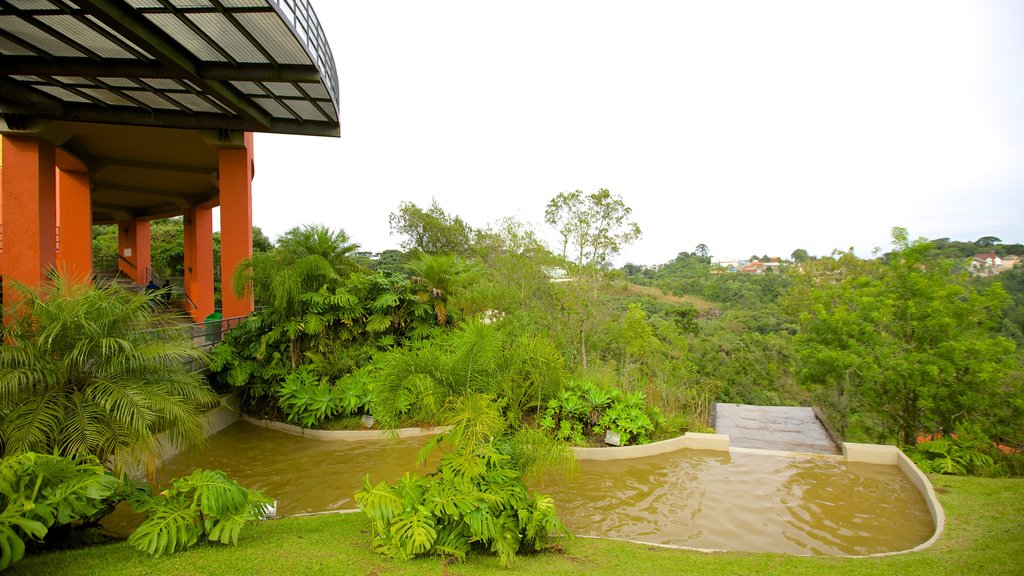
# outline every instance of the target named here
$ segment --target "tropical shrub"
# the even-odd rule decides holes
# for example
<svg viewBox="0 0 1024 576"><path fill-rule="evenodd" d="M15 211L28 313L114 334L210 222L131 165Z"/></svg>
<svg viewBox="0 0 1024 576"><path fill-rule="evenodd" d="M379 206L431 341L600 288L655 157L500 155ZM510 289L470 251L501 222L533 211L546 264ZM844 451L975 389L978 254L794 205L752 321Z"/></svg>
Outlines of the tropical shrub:
<svg viewBox="0 0 1024 576"><path fill-rule="evenodd" d="M273 500L256 490L247 489L230 480L223 471L198 469L186 477L174 480L169 488L155 496L145 491L137 493L131 500L133 509L148 516L128 539L129 544L153 556L179 551L194 545L201 539L229 544L235 544L244 525L265 516L266 511L273 505Z"/></svg>
<svg viewBox="0 0 1024 576"><path fill-rule="evenodd" d="M108 473L94 456L88 455L73 459L29 452L0 459L0 571L24 557L26 539L41 541L52 526L70 524L88 520L107 512L114 506L110 498L117 493L118 483L116 478Z"/></svg>
<svg viewBox="0 0 1024 576"><path fill-rule="evenodd" d="M570 381L555 397L548 401L547 408L539 423L542 429L552 432L556 439L579 445L586 444L591 438L603 442L603 434L609 430L619 433L622 445L649 442L657 424L664 422L657 409L647 406L646 396L640 392L625 393L617 389L606 389L587 381Z"/></svg>
<svg viewBox="0 0 1024 576"><path fill-rule="evenodd" d="M545 401L561 384L565 371L563 357L546 338L509 333L502 329L503 323L485 324L479 321L468 321L457 329L413 346L388 351L375 357L373 378L374 386L370 410L383 427L398 427L404 423L436 422L440 409L453 397L471 393L486 393L500 399L504 414L516 425L532 410L539 411Z"/></svg>
<svg viewBox="0 0 1024 576"><path fill-rule="evenodd" d="M564 447L553 447L534 431L524 428L512 429L501 411L499 400L486 394L469 393L450 402L446 420L452 427L449 431L433 438L420 454L421 464L431 451L445 444L449 448L442 456L435 470L424 476L409 472L394 484L383 482L373 485L366 476L362 490L355 494L356 502L371 520L374 550L392 558L405 559L424 554L452 556L460 560L474 547L496 553L504 566L510 565L518 553L541 550L567 532L556 514L553 500L549 496L530 493L524 481L525 475L547 462L568 462L571 457Z"/></svg>
<svg viewBox="0 0 1024 576"><path fill-rule="evenodd" d="M123 477L142 455L151 457L157 452L156 435L165 431L176 445L188 447L202 442L201 412L217 400L201 374L191 370L188 364L204 362L207 355L193 345L187 327L154 314L146 294L132 294L116 287L97 288L74 284L57 275L49 285L34 291L14 284L4 289L17 292L17 303L5 312L4 345L0 347L0 454L12 455L30 451L72 457L94 455Z"/></svg>
<svg viewBox="0 0 1024 576"><path fill-rule="evenodd" d="M330 418L340 415L348 415L367 410L371 395L371 384L368 367L347 375L332 384L325 379L318 380L310 367L307 365L287 375L278 390L278 404L287 417L288 421L306 428L315 428Z"/></svg>

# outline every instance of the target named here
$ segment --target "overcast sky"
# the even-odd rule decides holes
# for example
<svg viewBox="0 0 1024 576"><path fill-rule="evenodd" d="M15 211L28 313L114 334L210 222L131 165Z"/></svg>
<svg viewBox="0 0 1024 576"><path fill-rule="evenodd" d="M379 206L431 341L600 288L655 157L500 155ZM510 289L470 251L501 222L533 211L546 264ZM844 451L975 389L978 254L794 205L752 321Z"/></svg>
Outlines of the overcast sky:
<svg viewBox="0 0 1024 576"><path fill-rule="evenodd" d="M1024 1L857 0L545 1L488 2L435 0L361 2L312 0L334 53L340 79L341 139L257 134L253 221L273 239L291 227L315 222L342 229L369 251L396 247L400 239L389 235L388 216L404 199L425 208L434 199L478 228L512 215L542 228L546 202L561 191L608 189L624 198L644 236L616 260L660 264L705 242L715 257L747 257L753 253L786 256L799 247L818 255L852 247L866 257L875 246L888 247L891 226L904 226L915 236L973 240L989 234L1024 244Z"/></svg>

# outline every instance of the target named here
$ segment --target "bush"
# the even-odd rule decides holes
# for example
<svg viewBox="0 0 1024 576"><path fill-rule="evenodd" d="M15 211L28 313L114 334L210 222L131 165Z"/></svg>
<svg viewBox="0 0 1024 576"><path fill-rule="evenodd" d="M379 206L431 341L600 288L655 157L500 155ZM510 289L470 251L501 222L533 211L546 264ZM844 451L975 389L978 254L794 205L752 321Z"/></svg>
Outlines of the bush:
<svg viewBox="0 0 1024 576"><path fill-rule="evenodd" d="M24 557L26 539L41 541L52 526L67 525L92 519L109 511L114 504L110 499L117 491L118 481L104 470L95 457L86 456L75 459L29 452L0 460L0 571Z"/></svg>
<svg viewBox="0 0 1024 576"><path fill-rule="evenodd" d="M147 492L140 492L131 499L134 511L146 514L147 518L129 537L128 543L153 556L180 551L197 543L201 538L228 544L236 544L241 529L245 524L263 517L273 504L272 500L259 491L246 489L226 477L223 471L198 469L189 476L172 481L171 487L154 497Z"/></svg>
<svg viewBox="0 0 1024 576"><path fill-rule="evenodd" d="M664 422L657 410L647 406L646 395L640 392L625 393L617 389L604 389L588 381L570 381L555 397L551 399L540 423L541 428L551 431L557 439L579 445L586 444L589 437L600 436L609 430L620 434L621 445L648 443L657 425Z"/></svg>

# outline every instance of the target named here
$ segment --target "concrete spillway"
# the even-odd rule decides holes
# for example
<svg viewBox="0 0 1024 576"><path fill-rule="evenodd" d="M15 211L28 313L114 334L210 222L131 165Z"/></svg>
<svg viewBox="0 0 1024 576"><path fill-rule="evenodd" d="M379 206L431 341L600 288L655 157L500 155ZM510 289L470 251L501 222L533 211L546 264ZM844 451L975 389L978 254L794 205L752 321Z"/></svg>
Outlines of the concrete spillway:
<svg viewBox="0 0 1024 576"><path fill-rule="evenodd" d="M759 406L723 403L718 403L715 427L718 434L727 434L730 438L730 445L736 447L833 454L839 454L840 450L815 414L812 408L804 407Z"/></svg>

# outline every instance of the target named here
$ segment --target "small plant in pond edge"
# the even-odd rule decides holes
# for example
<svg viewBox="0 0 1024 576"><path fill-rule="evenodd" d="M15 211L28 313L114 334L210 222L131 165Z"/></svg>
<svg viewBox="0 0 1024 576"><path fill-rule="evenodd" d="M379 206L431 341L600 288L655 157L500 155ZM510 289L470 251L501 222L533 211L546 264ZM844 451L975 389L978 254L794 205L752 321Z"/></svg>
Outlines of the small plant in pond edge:
<svg viewBox="0 0 1024 576"><path fill-rule="evenodd" d="M145 492L136 493L131 502L135 512L147 514L147 518L129 537L128 543L153 556L179 551L194 545L202 538L227 544L236 544L241 529L245 524L261 518L274 501L259 491L244 488L228 478L223 471L198 469L188 476L172 481L171 487L155 496Z"/></svg>
<svg viewBox="0 0 1024 576"><path fill-rule="evenodd" d="M548 407L539 423L541 428L551 431L557 439L578 445L586 444L589 437L598 436L610 430L620 434L623 445L649 442L656 425L664 421L656 410L646 405L646 396L641 392L625 393L617 389L607 390L587 381L571 381L553 398L548 402Z"/></svg>
<svg viewBox="0 0 1024 576"><path fill-rule="evenodd" d="M371 396L371 386L368 368L361 369L340 379L333 385L322 379L318 379L310 368L305 366L288 374L278 390L278 404L287 417L288 421L306 428L316 427L332 417L359 413L366 410Z"/></svg>

